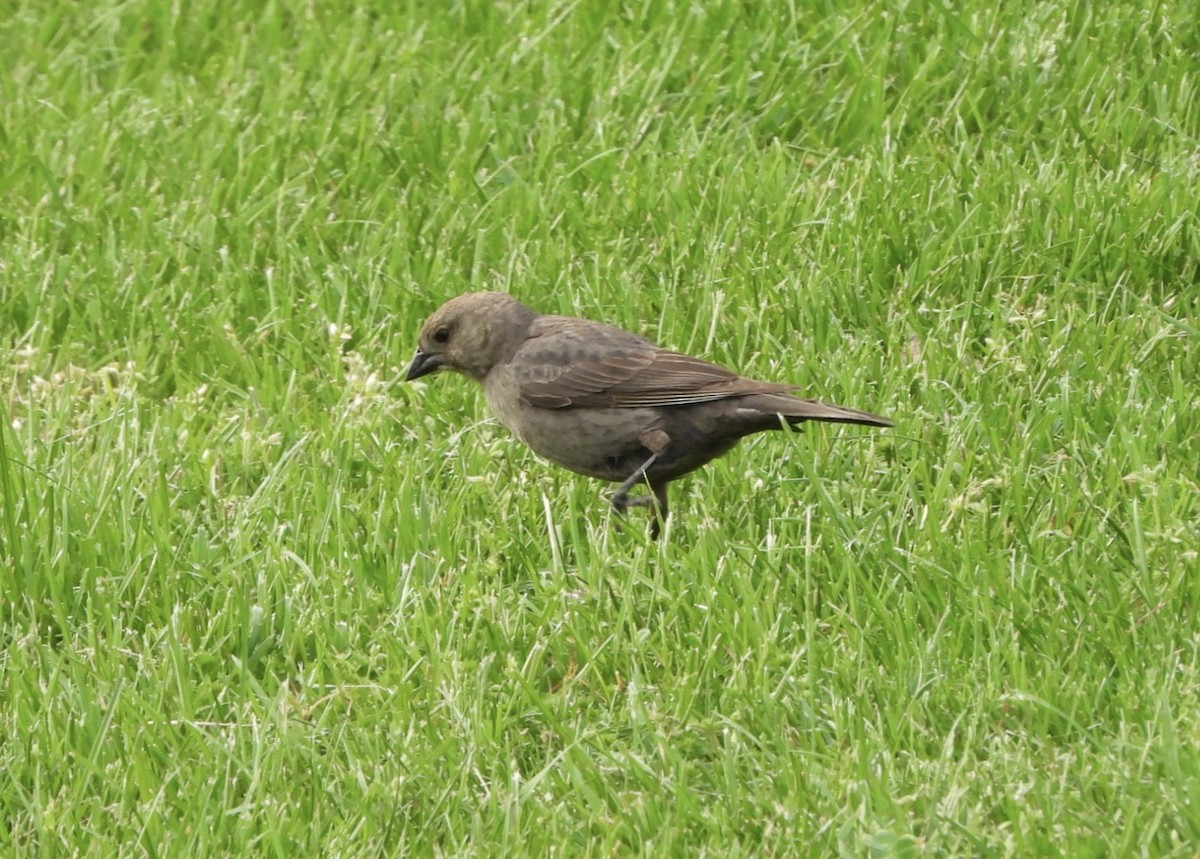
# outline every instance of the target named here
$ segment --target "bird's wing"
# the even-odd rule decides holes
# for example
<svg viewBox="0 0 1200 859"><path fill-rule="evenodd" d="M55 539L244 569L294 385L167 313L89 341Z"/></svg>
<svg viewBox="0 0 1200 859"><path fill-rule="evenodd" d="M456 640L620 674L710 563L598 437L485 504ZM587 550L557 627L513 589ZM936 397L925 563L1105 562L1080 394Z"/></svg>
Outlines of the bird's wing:
<svg viewBox="0 0 1200 859"><path fill-rule="evenodd" d="M793 389L789 386L756 382L699 359L660 348L638 336L600 323L557 317L541 317L510 364L517 377L521 401L539 408L595 407L626 408L688 405L756 393L784 393Z"/></svg>

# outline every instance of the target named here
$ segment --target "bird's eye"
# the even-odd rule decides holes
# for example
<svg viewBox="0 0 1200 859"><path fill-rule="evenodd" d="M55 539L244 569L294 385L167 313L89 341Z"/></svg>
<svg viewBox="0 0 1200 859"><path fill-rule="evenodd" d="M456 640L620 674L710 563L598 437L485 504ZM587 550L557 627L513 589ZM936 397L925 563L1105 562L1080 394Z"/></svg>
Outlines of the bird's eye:
<svg viewBox="0 0 1200 859"><path fill-rule="evenodd" d="M433 341L440 344L444 344L448 342L450 338L450 329L446 326L442 326L437 329L433 335Z"/></svg>

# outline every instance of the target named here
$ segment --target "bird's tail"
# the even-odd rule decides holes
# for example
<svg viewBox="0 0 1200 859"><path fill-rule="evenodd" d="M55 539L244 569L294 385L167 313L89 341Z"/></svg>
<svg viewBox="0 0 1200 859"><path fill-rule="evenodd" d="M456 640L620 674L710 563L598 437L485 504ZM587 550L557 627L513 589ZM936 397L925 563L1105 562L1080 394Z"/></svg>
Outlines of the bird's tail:
<svg viewBox="0 0 1200 859"><path fill-rule="evenodd" d="M772 394L749 395L738 405L759 410L764 413L774 415L793 425L812 420L817 421L856 424L880 427L894 427L893 422L877 415L863 411L782 394Z"/></svg>

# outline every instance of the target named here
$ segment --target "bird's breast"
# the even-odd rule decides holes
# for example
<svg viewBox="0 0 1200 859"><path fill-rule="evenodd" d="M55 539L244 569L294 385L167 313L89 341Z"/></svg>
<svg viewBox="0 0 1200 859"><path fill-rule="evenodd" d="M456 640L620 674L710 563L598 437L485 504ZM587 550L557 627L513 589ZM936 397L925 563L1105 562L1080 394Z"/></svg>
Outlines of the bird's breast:
<svg viewBox="0 0 1200 859"><path fill-rule="evenodd" d="M485 394L490 410L500 422L537 454L563 467L588 476L615 481L624 480L649 454L639 440L643 434L656 427L657 412L653 409L594 408L572 408L550 409L531 406L521 401L517 387L506 383L504 379L489 379L485 386Z"/></svg>

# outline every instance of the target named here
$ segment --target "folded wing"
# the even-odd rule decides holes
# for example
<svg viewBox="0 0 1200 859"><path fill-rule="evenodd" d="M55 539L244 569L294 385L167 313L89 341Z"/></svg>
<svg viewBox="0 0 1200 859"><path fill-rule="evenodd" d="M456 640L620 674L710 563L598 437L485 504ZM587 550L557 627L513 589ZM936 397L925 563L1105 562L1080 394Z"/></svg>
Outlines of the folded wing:
<svg viewBox="0 0 1200 859"><path fill-rule="evenodd" d="M539 319L512 363L518 375L521 401L536 407L554 409L574 407L632 408L688 405L754 394L785 394L795 389L791 386L759 382L741 377L726 369L686 355L662 349L636 335L610 326L562 317L544 317Z"/></svg>

